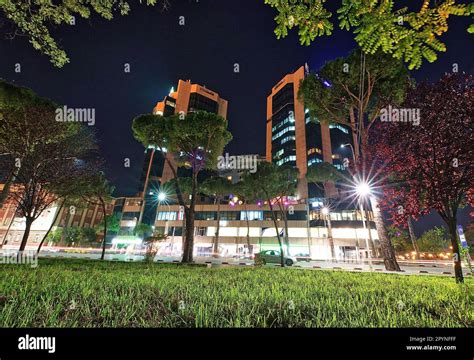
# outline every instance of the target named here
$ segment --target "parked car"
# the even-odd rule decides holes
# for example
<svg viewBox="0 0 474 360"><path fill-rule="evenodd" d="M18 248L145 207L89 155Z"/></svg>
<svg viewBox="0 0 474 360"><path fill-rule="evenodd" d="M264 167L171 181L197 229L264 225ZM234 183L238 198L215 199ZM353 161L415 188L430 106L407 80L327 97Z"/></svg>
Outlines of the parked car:
<svg viewBox="0 0 474 360"><path fill-rule="evenodd" d="M311 258L309 254L307 253L299 253L295 255L296 261L304 261L308 262L311 261Z"/></svg>
<svg viewBox="0 0 474 360"><path fill-rule="evenodd" d="M257 263L261 262L260 263L264 265L267 263L276 263L280 264L281 260L280 251L276 250L264 250L266 251L262 251L259 253L255 254L255 262ZM288 266L292 266L296 261L297 260L293 257L288 256L284 256L283 259L284 264Z"/></svg>

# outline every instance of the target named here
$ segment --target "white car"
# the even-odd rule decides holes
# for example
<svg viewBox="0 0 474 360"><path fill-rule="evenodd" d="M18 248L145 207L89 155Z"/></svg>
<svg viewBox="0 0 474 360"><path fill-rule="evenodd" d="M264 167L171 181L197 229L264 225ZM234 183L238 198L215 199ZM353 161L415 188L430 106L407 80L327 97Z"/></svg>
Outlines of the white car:
<svg viewBox="0 0 474 360"><path fill-rule="evenodd" d="M266 250L254 255L256 259L261 258L261 260L262 264L271 263L275 263L280 264L281 260L280 251L276 250ZM283 256L283 261L286 266L292 266L295 262L296 264L296 259L293 257L287 256Z"/></svg>

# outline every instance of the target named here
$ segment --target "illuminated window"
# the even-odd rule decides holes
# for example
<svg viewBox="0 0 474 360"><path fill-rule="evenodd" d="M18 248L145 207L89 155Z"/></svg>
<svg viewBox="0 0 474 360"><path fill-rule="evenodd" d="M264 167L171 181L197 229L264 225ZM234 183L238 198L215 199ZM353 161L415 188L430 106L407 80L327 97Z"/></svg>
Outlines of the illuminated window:
<svg viewBox="0 0 474 360"><path fill-rule="evenodd" d="M177 218L177 213L175 212L158 212L157 219L158 220L176 220Z"/></svg>
<svg viewBox="0 0 474 360"><path fill-rule="evenodd" d="M357 220L355 211L351 210L342 210L341 213L342 220Z"/></svg>
<svg viewBox="0 0 474 360"><path fill-rule="evenodd" d="M336 124L333 124L329 125L329 128L332 129L337 129L347 134L349 133L348 129L347 129L344 127L340 125Z"/></svg>
<svg viewBox="0 0 474 360"><path fill-rule="evenodd" d="M232 221L239 220L238 218L239 212L235 211L226 211L221 213L221 218L219 219L223 220Z"/></svg>
<svg viewBox="0 0 474 360"><path fill-rule="evenodd" d="M278 138L284 134L288 132L295 131L295 126L289 126L280 131L276 134L272 136L272 140L274 140Z"/></svg>
<svg viewBox="0 0 474 360"><path fill-rule="evenodd" d="M272 128L272 132L273 132L278 129L284 126L285 124L289 123L293 123L295 122L294 115L293 117L290 113L290 116L289 116L282 121L278 123L278 124L273 127Z"/></svg>
<svg viewBox="0 0 474 360"><path fill-rule="evenodd" d="M322 154L322 150L318 148L310 148L307 152L308 155L310 155L314 153Z"/></svg>
<svg viewBox="0 0 474 360"><path fill-rule="evenodd" d="M198 227L196 230L196 235L199 236L206 236L207 234L207 227Z"/></svg>
<svg viewBox="0 0 474 360"><path fill-rule="evenodd" d="M313 164L322 162L322 160L317 158L313 158L309 160L308 161L307 163L309 167L310 166Z"/></svg>
<svg viewBox="0 0 474 360"><path fill-rule="evenodd" d="M281 156L282 154L283 156L284 150L285 149L282 149L278 151L274 154L273 158L274 156L274 160L275 159Z"/></svg>
<svg viewBox="0 0 474 360"><path fill-rule="evenodd" d="M281 144L283 144L289 141L290 141L294 140L293 141L297 138L294 136L288 136L286 137L281 140Z"/></svg>
<svg viewBox="0 0 474 360"><path fill-rule="evenodd" d="M291 156L286 157L276 162L277 165L280 166L284 164L285 163L292 161L296 161L296 157L295 155L291 155Z"/></svg>
<svg viewBox="0 0 474 360"><path fill-rule="evenodd" d="M241 220L247 220L248 217L248 220L263 220L263 211L241 211Z"/></svg>

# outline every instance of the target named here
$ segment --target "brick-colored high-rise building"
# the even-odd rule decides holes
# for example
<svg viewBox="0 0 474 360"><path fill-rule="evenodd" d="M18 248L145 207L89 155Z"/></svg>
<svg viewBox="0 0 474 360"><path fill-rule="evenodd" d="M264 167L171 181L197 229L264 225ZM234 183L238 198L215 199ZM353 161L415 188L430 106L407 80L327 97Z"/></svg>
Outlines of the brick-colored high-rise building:
<svg viewBox="0 0 474 360"><path fill-rule="evenodd" d="M153 114L164 116L169 116L175 114L184 114L195 111L205 111L217 114L227 119L227 112L228 102L220 97L218 93L209 89L202 85L194 84L189 80L179 80L178 85L176 90L172 89L170 93L161 101L157 103L153 109ZM140 183L140 191L145 201L143 210L139 221L152 224L156 213L156 201L146 201L146 198L156 196L155 191L159 189L160 185L174 178L171 168L164 158L165 154L153 149L147 149L146 156ZM173 161L172 154L166 154L169 158L172 163Z"/></svg>
<svg viewBox="0 0 474 360"><path fill-rule="evenodd" d="M346 148L341 148L341 145L353 142L350 127L343 125L330 123L311 118L303 103L298 98L300 83L305 77L307 73L307 67L302 66L293 73L288 74L273 87L267 99L266 137L266 159L279 165L288 165L296 167L299 171L301 179L298 194L300 198L311 199L319 198L324 196L329 197L337 196L336 186L326 186L326 191L323 195L318 189L305 181L305 176L309 167L319 162L327 162L339 169L343 169L343 158L351 156Z"/></svg>

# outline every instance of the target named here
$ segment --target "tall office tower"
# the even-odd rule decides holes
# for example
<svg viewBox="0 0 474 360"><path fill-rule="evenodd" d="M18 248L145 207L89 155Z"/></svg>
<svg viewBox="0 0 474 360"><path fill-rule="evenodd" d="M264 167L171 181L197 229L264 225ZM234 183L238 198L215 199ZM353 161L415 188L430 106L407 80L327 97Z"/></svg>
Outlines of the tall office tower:
<svg viewBox="0 0 474 360"><path fill-rule="evenodd" d="M337 189L332 185L326 186L324 195L315 184L307 184L305 176L309 167L319 162L327 162L339 169L343 169L343 159L351 156L348 149L340 146L349 143L353 144L352 133L349 126L322 122L311 118L303 103L298 98L298 92L301 82L307 74L307 66L301 66L298 70L287 75L275 85L267 99L266 159L279 165L288 165L296 167L299 171L301 180L298 190L299 198L307 198L311 201L324 197L337 197Z"/></svg>
<svg viewBox="0 0 474 360"><path fill-rule="evenodd" d="M195 111L205 111L217 114L227 119L227 110L228 102L220 97L218 93L208 89L204 86L196 84L192 84L190 80L184 81L179 79L177 90L172 89L169 94L161 101L157 103L153 110L153 114L167 116L174 114L184 114ZM142 172L139 190L144 198L144 207L139 221L153 225L157 202L152 200L161 184L166 182L174 177L170 166L163 156L168 156L170 161L174 161L171 154L164 154L153 149L147 149L145 161Z"/></svg>

